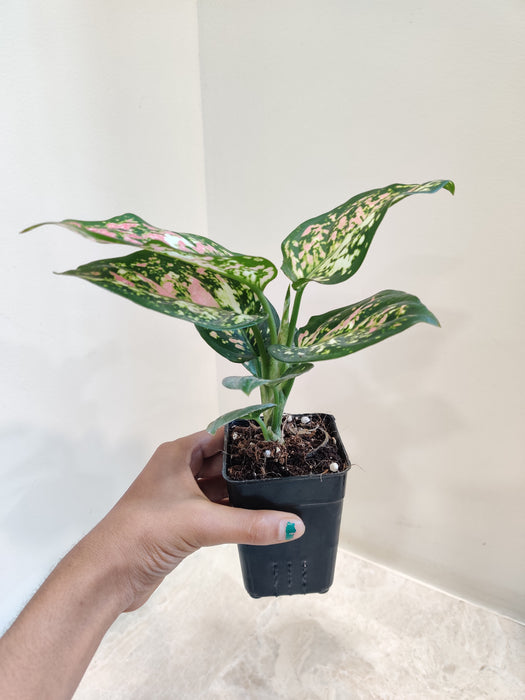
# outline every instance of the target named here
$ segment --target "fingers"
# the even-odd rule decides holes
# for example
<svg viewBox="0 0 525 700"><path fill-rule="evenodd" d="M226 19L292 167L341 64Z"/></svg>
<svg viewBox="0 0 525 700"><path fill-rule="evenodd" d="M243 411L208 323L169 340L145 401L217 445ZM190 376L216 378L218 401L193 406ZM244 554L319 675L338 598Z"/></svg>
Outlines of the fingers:
<svg viewBox="0 0 525 700"><path fill-rule="evenodd" d="M217 477L221 475L222 471L223 456L222 452L217 454L204 460L197 473L195 478L204 479Z"/></svg>
<svg viewBox="0 0 525 700"><path fill-rule="evenodd" d="M201 478L197 479L197 484L205 496L211 501L217 503L226 500L228 496L226 484L222 476L218 475L210 478Z"/></svg>
<svg viewBox="0 0 525 700"><path fill-rule="evenodd" d="M183 449L187 450L189 466L194 476L198 476L203 468L205 461L221 453L223 448L224 436L224 432L221 428L214 436L204 430L179 440L180 444Z"/></svg>
<svg viewBox="0 0 525 700"><path fill-rule="evenodd" d="M153 457L158 461L162 461L166 465L179 470L190 468L194 476L199 476L199 472L206 469L208 461L221 454L223 446L223 430L219 430L214 436L206 431L201 431L194 434L161 444L157 449Z"/></svg>
<svg viewBox="0 0 525 700"><path fill-rule="evenodd" d="M198 539L203 547L226 543L261 545L277 544L297 539L305 532L303 521L294 514L277 511L263 510L257 511L214 504L210 504L200 516Z"/></svg>

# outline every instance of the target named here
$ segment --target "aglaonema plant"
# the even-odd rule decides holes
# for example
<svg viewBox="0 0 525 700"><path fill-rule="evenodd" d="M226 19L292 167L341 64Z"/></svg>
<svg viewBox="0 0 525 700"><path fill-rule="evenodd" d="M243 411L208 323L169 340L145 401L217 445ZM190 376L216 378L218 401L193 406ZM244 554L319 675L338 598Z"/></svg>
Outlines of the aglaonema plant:
<svg viewBox="0 0 525 700"><path fill-rule="evenodd" d="M213 433L224 424L237 419L251 419L258 422L266 440L281 440L284 408L295 379L314 367L313 363L345 356L386 339L420 322L439 326L438 320L416 296L395 290L384 290L365 299L310 318L306 325L297 328L300 307L305 289L310 282L332 285L346 281L360 268L379 225L390 207L408 196L419 193L434 193L443 188L454 194L454 183L449 180L438 180L417 184L394 184L359 194L326 213L306 221L293 230L282 243L283 262L281 268L290 281L280 317L265 294L266 286L277 276L277 268L268 259L235 253L205 237L184 233L177 233L153 226L134 214L124 214L104 221L84 221L68 219L58 222L44 222L28 228L23 232L51 223L62 226L101 243L121 243L141 249L125 257L97 260L61 274L82 278L143 306L194 323L203 340L225 358L246 368L248 375L226 377L222 382L227 388L240 390L249 395L254 389L259 389L261 402L225 414L211 423L207 429Z"/></svg>

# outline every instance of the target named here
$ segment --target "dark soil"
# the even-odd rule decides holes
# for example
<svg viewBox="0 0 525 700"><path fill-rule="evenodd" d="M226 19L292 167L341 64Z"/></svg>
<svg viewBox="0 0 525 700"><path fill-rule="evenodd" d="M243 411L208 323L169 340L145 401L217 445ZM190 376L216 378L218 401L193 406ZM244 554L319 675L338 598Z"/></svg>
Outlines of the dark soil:
<svg viewBox="0 0 525 700"><path fill-rule="evenodd" d="M338 444L332 428L333 421L331 417L315 414L306 414L306 416L283 416L283 443L265 441L261 429L255 421L244 421L230 429L227 451L230 458L230 464L228 468L228 476L234 480L266 479L315 474L326 474L335 471L343 471L350 467Z"/></svg>

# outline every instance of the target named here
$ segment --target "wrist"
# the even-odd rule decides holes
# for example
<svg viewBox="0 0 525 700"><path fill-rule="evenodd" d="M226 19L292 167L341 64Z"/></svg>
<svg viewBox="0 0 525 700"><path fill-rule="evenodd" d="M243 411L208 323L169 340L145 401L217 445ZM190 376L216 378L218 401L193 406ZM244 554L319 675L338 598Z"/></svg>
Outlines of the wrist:
<svg viewBox="0 0 525 700"><path fill-rule="evenodd" d="M97 598L104 607L109 620L109 624L130 606L133 599L133 592L130 580L129 569L124 552L119 544L117 536L111 537L105 532L100 532L100 523L96 528L86 535L75 547L68 556L72 556L85 571L85 582L88 596Z"/></svg>

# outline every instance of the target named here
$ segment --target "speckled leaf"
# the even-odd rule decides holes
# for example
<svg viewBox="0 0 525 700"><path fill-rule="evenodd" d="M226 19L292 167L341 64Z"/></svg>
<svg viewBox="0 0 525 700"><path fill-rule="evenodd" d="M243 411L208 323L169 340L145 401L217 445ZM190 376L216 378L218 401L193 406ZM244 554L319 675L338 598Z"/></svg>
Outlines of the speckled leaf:
<svg viewBox="0 0 525 700"><path fill-rule="evenodd" d="M282 270L293 282L296 289L311 281L315 281L325 284L333 284L341 282L352 276L358 270L364 259L377 229L389 207L412 194L423 193L433 193L443 188L454 194L454 183L449 180L438 180L419 184L393 184L387 187L376 189L357 195L343 204L324 214L309 220L298 226L282 243L283 262Z"/></svg>
<svg viewBox="0 0 525 700"><path fill-rule="evenodd" d="M254 333L251 328L241 328L221 331L202 328L197 326L197 330L205 342L215 351L230 361L236 363L245 363L258 357L257 345ZM252 306L244 309L245 312L254 315L263 313L262 307L259 300L254 297L252 301ZM265 320L259 327L264 343L269 345L270 337L268 324ZM279 327L279 318L277 312L268 300L274 319L275 325Z"/></svg>
<svg viewBox="0 0 525 700"><path fill-rule="evenodd" d="M244 309L254 309L254 294L250 288L234 280L226 280L207 270L199 269L187 262L147 250L142 250L127 256L92 262L62 274L80 277L145 307L198 324L209 329L240 328L263 321L265 314L247 314Z"/></svg>
<svg viewBox="0 0 525 700"><path fill-rule="evenodd" d="M439 326L438 320L420 301L417 297L398 291L386 290L355 304L340 308L322 315L312 317L306 325L298 330L296 338L298 347L270 346L269 351L274 358L286 362L309 362L332 359L347 355L379 342L404 330L419 322L423 322Z"/></svg>
<svg viewBox="0 0 525 700"><path fill-rule="evenodd" d="M226 388L240 390L249 395L253 390L262 386L274 386L295 378L308 371L313 368L313 364L300 364L288 369L281 377L274 379L266 379L250 376L231 376L223 379L222 383Z"/></svg>
<svg viewBox="0 0 525 700"><path fill-rule="evenodd" d="M209 424L206 429L212 435L216 433L219 428L235 420L245 419L246 420L253 420L258 419L261 413L275 406L273 403L267 403L263 404L253 405L244 408L235 410L222 415Z"/></svg>
<svg viewBox="0 0 525 700"><path fill-rule="evenodd" d="M262 373L261 368L261 364L258 358L254 358L250 360L242 363L244 368L253 376L260 377Z"/></svg>
<svg viewBox="0 0 525 700"><path fill-rule="evenodd" d="M244 363L254 359L256 357L255 344L252 334L243 331L245 329L220 330L212 330L196 325L196 329L204 341L216 352L224 357L228 360L235 363Z"/></svg>
<svg viewBox="0 0 525 700"><path fill-rule="evenodd" d="M127 213L107 220L97 221L86 221L67 219L57 222L46 222L34 225L21 232L24 233L45 225L52 224L64 227L98 242L126 244L165 254L213 271L233 279L238 279L252 287L256 286L262 289L276 276L277 270L272 263L264 258L243 255L235 253L207 238L187 233L182 234L152 226L137 215Z"/></svg>

